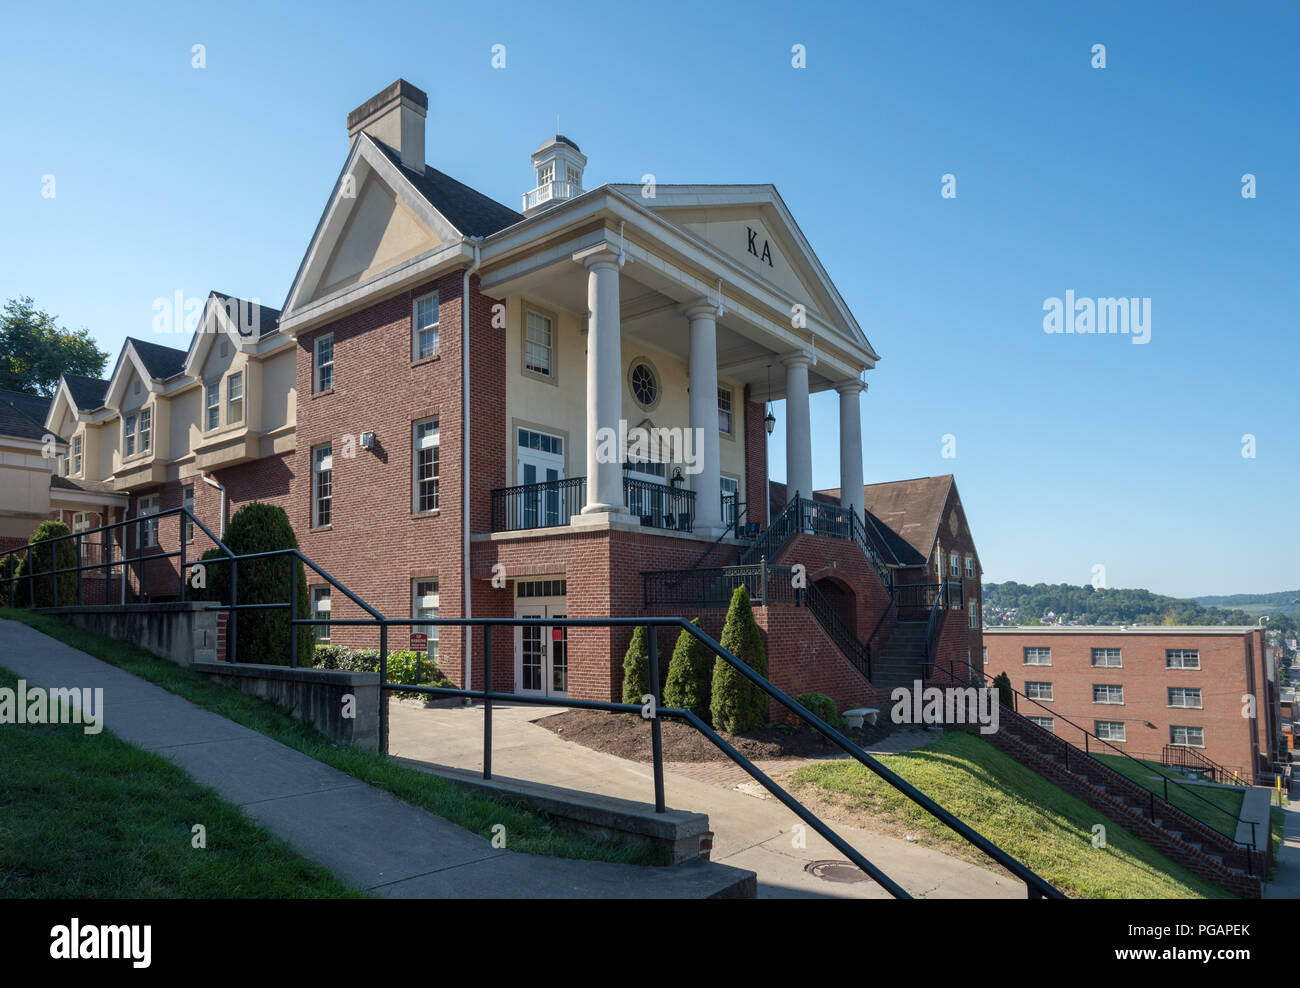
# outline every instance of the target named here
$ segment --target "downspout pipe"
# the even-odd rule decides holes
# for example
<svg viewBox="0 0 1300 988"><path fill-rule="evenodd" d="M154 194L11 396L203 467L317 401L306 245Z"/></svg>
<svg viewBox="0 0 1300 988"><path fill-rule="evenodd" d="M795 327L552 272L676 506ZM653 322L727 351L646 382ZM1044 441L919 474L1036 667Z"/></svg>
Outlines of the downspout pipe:
<svg viewBox="0 0 1300 988"><path fill-rule="evenodd" d="M471 436L470 413L470 302L471 276L477 272L481 263L481 237L467 239L473 246L473 263L464 271L461 297L462 331L461 341L462 357L462 538L463 615L467 619L472 616L471 590L470 495L470 450ZM464 631L463 688L472 689L472 655L473 627L466 624Z"/></svg>
<svg viewBox="0 0 1300 988"><path fill-rule="evenodd" d="M203 482L219 491L221 495L219 525L219 536L224 540L225 534L227 507L227 492L225 487L220 483L207 474L201 472L199 475Z"/></svg>

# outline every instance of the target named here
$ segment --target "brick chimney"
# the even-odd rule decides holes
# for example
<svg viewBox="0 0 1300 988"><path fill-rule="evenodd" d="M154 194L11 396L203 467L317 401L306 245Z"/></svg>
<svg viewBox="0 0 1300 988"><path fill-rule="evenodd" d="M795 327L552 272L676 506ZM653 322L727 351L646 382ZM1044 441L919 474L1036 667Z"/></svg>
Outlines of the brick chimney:
<svg viewBox="0 0 1300 988"><path fill-rule="evenodd" d="M404 166L423 175L425 165L425 122L428 104L427 94L401 78L351 112L347 120L350 147L359 132L364 132L397 151Z"/></svg>

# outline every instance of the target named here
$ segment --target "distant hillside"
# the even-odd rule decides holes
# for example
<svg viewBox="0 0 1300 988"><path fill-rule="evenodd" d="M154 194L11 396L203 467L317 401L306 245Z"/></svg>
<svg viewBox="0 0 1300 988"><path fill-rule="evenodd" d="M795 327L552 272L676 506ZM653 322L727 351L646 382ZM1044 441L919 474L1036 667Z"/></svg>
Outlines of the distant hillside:
<svg viewBox="0 0 1300 988"><path fill-rule="evenodd" d="M1278 607L1251 612L1246 606L1264 607L1258 603L1236 607L1205 606L1203 600L1235 601L1237 597L1183 599L1154 594L1147 590L1131 588L1096 589L1089 585L1043 584L1027 585L1010 581L1000 584L986 584L982 587L985 625L1060 623L1112 625L1254 625L1258 613L1270 613L1269 627L1292 634L1300 624L1300 611L1289 613ZM1269 595L1239 595L1244 602L1265 598L1286 598L1286 593Z"/></svg>
<svg viewBox="0 0 1300 988"><path fill-rule="evenodd" d="M1300 614L1300 589L1266 594L1244 594L1196 597L1196 602L1208 607L1235 608L1254 615L1263 614Z"/></svg>

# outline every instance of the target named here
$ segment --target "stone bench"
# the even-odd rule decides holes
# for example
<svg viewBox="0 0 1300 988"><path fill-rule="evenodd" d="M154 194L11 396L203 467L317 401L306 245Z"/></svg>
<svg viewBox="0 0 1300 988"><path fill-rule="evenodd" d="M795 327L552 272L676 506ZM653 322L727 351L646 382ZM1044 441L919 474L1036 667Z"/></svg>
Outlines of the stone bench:
<svg viewBox="0 0 1300 988"><path fill-rule="evenodd" d="M861 728L866 723L875 725L879 712L878 708L856 708L842 712L841 716L846 720L848 728Z"/></svg>

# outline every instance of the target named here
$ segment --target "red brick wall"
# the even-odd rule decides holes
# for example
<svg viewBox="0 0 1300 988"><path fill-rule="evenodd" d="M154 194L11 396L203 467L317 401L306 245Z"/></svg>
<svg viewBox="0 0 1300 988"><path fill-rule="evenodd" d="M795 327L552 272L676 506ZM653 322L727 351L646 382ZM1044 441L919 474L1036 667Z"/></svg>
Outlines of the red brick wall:
<svg viewBox="0 0 1300 988"><path fill-rule="evenodd" d="M1038 633L1029 628L1017 633L992 633L985 637L990 659L985 671L990 677L1006 671L1016 689L1025 692L1025 681L1052 682L1053 699L1036 705L1020 699L1021 714L1032 716L1056 716L1056 734L1082 746L1082 734L1064 722L1065 717L1093 732L1095 720L1124 721L1126 742L1112 742L1132 756L1159 759L1170 738L1170 725L1204 727L1205 749L1196 749L1207 757L1250 778L1254 774L1253 743L1257 728L1242 715L1242 696L1251 692L1247 672L1250 661L1246 646L1252 635L1127 634L1122 631L1072 634ZM1203 710L1168 707L1167 688L1175 685L1201 688ZM1165 649L1199 649L1200 670L1166 669ZM1122 649L1122 668L1091 666L1091 648L1118 647ZM1093 703L1092 684L1122 684L1124 704ZM1023 660L1024 647L1051 647L1051 666L1026 666Z"/></svg>
<svg viewBox="0 0 1300 988"><path fill-rule="evenodd" d="M767 526L768 493L767 435L764 421L766 410L764 403L751 400L751 388L746 385L744 397L744 433L746 484L744 495L746 507L743 523L756 522L761 529Z"/></svg>

